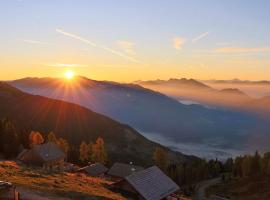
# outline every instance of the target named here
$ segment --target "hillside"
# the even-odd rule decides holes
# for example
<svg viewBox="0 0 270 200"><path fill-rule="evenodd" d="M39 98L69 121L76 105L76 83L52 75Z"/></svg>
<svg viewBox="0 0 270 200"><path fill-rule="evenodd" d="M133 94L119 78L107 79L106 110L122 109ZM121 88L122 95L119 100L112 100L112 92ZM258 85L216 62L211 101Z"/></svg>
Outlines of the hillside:
<svg viewBox="0 0 270 200"><path fill-rule="evenodd" d="M237 180L239 179L234 179L230 181L223 182L214 186L212 186L208 189L207 190L208 195L213 194L217 194L221 196L228 197L231 199L236 200L268 200L270 195L270 190L269 177L264 177L260 176L262 177L252 178L248 178Z"/></svg>
<svg viewBox="0 0 270 200"><path fill-rule="evenodd" d="M251 115L247 113L230 110L216 109L210 109L203 106L195 105L185 105L180 103L176 100L158 92L132 84L123 84L105 81L97 81L82 77L77 77L70 81L66 81L62 79L52 78L27 78L9 82L14 86L26 92L51 98L58 99L78 104L99 113L101 113L114 119L130 125L144 134L150 133L159 134L174 142L201 143L218 147L226 148L233 147L241 148L245 145L247 136L252 135L257 129L257 125L261 129L260 133L264 134L269 126L265 122L256 116ZM195 82L192 80L181 80L185 82Z"/></svg>
<svg viewBox="0 0 270 200"><path fill-rule="evenodd" d="M77 148L82 141L95 141L98 136L103 137L108 151L109 157L111 161L132 162L149 165L153 162L152 158L154 149L159 145L148 140L130 127L113 120L103 115L98 114L76 104L68 103L58 100L54 100L44 97L27 94L4 83L0 83L0 118L8 118L14 121L16 125L22 129L31 130L37 130L47 135L51 131L55 132L57 136L67 139L71 145ZM176 162L182 162L192 159L192 157L186 157L179 153L170 152L171 158Z"/></svg>
<svg viewBox="0 0 270 200"><path fill-rule="evenodd" d="M0 180L10 182L15 185L20 192L21 197L27 197L31 196L34 200L34 196L52 199L80 199L98 200L107 199L122 200L126 199L119 194L113 192L106 188L106 184L107 185L111 183L106 180L87 176L83 174L61 173L55 173L42 171L41 169L37 169L18 165L16 162L10 161L0 161Z"/></svg>

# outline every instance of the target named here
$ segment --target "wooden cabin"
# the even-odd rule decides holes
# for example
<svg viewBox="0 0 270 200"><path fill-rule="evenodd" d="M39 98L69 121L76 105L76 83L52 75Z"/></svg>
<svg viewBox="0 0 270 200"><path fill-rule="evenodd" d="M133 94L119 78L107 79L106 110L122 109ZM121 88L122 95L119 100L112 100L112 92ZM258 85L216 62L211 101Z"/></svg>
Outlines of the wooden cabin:
<svg viewBox="0 0 270 200"><path fill-rule="evenodd" d="M107 173L108 176L112 181L117 182L124 179L126 177L136 172L143 170L145 168L131 164L119 163L114 163L112 167L111 167Z"/></svg>
<svg viewBox="0 0 270 200"><path fill-rule="evenodd" d="M19 193L17 192L15 188L11 183L7 182L0 181L0 199L3 200L19 200Z"/></svg>
<svg viewBox="0 0 270 200"><path fill-rule="evenodd" d="M179 189L179 186L175 183L167 176L158 168L158 167L154 166L149 168L132 174L126 177L122 180L113 184L112 186L114 190L121 192L124 195L130 198L137 200L164 200L162 199L171 200L176 200L181 199L174 195Z"/></svg>
<svg viewBox="0 0 270 200"><path fill-rule="evenodd" d="M38 145L34 145L31 149L27 150L23 150L19 155L17 159L28 165L32 165L42 167L45 169L50 169L48 170L57 169L59 170L62 169L64 164L65 158L65 153L54 143L49 142L49 143Z"/></svg>
<svg viewBox="0 0 270 200"><path fill-rule="evenodd" d="M108 168L103 165L104 164L98 163L94 163L96 164L92 164L88 166L81 168L77 171L82 172L90 176L95 177L105 177L106 172L108 171Z"/></svg>

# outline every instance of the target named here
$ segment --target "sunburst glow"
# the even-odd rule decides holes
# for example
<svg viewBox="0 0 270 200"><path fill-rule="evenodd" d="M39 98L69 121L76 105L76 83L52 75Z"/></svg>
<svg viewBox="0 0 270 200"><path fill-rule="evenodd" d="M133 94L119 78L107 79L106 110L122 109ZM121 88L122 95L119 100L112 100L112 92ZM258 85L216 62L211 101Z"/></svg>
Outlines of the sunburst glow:
<svg viewBox="0 0 270 200"><path fill-rule="evenodd" d="M71 70L67 70L69 71L66 71L64 75L66 79L70 80L74 78L74 72Z"/></svg>

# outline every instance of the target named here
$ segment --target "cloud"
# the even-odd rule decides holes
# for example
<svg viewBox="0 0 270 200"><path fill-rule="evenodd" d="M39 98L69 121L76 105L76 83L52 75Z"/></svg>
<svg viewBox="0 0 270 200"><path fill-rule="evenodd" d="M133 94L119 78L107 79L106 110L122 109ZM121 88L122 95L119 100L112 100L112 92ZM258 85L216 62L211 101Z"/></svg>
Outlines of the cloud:
<svg viewBox="0 0 270 200"><path fill-rule="evenodd" d="M50 64L46 64L46 66L55 67L67 67L71 68L78 67L87 67L87 65L78 64L74 64L60 63L54 63Z"/></svg>
<svg viewBox="0 0 270 200"><path fill-rule="evenodd" d="M182 37L174 37L172 43L173 41L173 47L178 50L182 50L182 48L183 46L186 41L186 39Z"/></svg>
<svg viewBox="0 0 270 200"><path fill-rule="evenodd" d="M32 44L46 45L49 45L49 43L38 41L36 40L24 39L20 41L27 43Z"/></svg>
<svg viewBox="0 0 270 200"><path fill-rule="evenodd" d="M121 57L125 59L133 62L143 64L140 61L135 58L131 56L129 56L117 51L105 46L99 45L94 42L91 41L78 35L76 35L72 33L67 32L61 29L56 29L56 32L60 33L66 36L77 40L94 47L96 48L103 49L103 50L108 52L119 57Z"/></svg>
<svg viewBox="0 0 270 200"><path fill-rule="evenodd" d="M134 44L134 43L129 41L121 40L122 41L118 41L116 42L118 46L122 49L129 55L135 55Z"/></svg>
<svg viewBox="0 0 270 200"><path fill-rule="evenodd" d="M253 48L237 47L226 47L224 48L219 48L215 50L215 52L220 53L226 54L243 53L257 53L270 52L270 47L265 47Z"/></svg>
<svg viewBox="0 0 270 200"><path fill-rule="evenodd" d="M195 43L202 39L206 37L211 33L209 32L205 32L203 33L202 33L198 36L192 39L191 42L194 43Z"/></svg>

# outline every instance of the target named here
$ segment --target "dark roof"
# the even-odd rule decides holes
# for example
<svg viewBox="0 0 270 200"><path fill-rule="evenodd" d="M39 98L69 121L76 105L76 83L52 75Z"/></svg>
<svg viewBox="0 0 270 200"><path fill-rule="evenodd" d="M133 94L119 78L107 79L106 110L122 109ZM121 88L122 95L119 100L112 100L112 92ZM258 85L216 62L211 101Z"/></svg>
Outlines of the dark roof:
<svg viewBox="0 0 270 200"><path fill-rule="evenodd" d="M87 172L90 176L97 176L101 174L106 173L108 170L109 169L102 164L100 163L94 163L96 164L92 164L88 166L84 167L80 169L79 170L79 171L83 171Z"/></svg>
<svg viewBox="0 0 270 200"><path fill-rule="evenodd" d="M129 176L124 179L141 195L141 196L147 200L159 200L169 196L171 194L179 190L179 186L175 183L167 176L158 168L158 167L154 166L147 169L140 171Z"/></svg>
<svg viewBox="0 0 270 200"><path fill-rule="evenodd" d="M28 153L29 149L24 149L22 152L21 151L17 157L18 160L22 160L26 153Z"/></svg>
<svg viewBox="0 0 270 200"><path fill-rule="evenodd" d="M113 176L124 178L136 172L143 170L144 168L142 167L130 164L118 163L114 163L114 164L110 169L107 174Z"/></svg>
<svg viewBox="0 0 270 200"><path fill-rule="evenodd" d="M222 197L215 195L211 195L209 199L210 200L228 200L230 199Z"/></svg>
<svg viewBox="0 0 270 200"><path fill-rule="evenodd" d="M37 153L44 162L53 161L65 158L65 153L54 143L50 142L45 144L39 145L34 145L32 149L35 153Z"/></svg>
<svg viewBox="0 0 270 200"><path fill-rule="evenodd" d="M4 189L11 188L12 187L12 183L1 181L0 182L0 189Z"/></svg>

